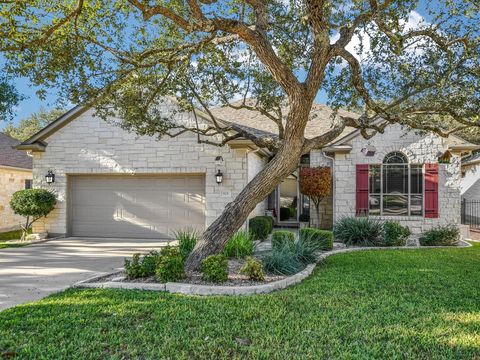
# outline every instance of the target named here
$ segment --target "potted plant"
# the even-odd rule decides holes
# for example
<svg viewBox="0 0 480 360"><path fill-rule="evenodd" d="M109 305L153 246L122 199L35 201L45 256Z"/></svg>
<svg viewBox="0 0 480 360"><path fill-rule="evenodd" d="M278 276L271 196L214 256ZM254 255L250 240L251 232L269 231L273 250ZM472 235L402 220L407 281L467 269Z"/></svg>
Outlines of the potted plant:
<svg viewBox="0 0 480 360"><path fill-rule="evenodd" d="M300 228L304 228L309 227L310 218L309 214L305 213L303 213L299 216Z"/></svg>

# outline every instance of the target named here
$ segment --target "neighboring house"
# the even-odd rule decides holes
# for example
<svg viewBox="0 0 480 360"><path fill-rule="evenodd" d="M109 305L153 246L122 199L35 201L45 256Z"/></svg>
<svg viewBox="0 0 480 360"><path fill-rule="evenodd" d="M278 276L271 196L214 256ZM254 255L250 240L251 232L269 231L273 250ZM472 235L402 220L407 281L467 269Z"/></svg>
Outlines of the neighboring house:
<svg viewBox="0 0 480 360"><path fill-rule="evenodd" d="M462 202L462 223L471 226L469 227L480 229L480 153L477 153L463 159L462 164L461 196Z"/></svg>
<svg viewBox="0 0 480 360"><path fill-rule="evenodd" d="M32 183L32 158L24 152L17 151L13 147L21 143L5 134L0 133L0 232L12 230L20 228L20 224L23 220L23 217L14 214L9 205L12 194L16 191L31 187Z"/></svg>
<svg viewBox="0 0 480 360"><path fill-rule="evenodd" d="M241 139L232 141L223 148L198 143L196 134L187 133L175 138L157 139L153 137L138 136L93 116L93 110L79 106L71 110L18 147L32 152L34 161L34 186L49 188L57 192L58 202L56 209L34 227L34 231L71 236L154 238L170 236L174 230L186 227L203 229L214 221L224 208L268 162L271 155L267 150L258 148L250 141ZM391 125L368 141L362 138L357 130L349 127L332 143L303 157L299 166L331 166L333 171L333 195L322 202L322 227L331 228L335 220L343 216L373 216L385 219L394 219L410 226L415 234L439 224L460 223L460 157L479 147L454 136L447 139L431 134L421 135L397 125ZM251 215L263 215L267 210L275 215L277 225L297 226L300 214L310 212L309 200L299 193L297 170L266 199L259 204ZM245 110L235 110L231 108L219 108L212 111L219 120L253 132L264 132L275 136L276 127L267 117ZM315 105L306 130L307 138L325 132L331 125L332 110L323 105ZM174 111L176 104L173 100L166 100L161 109L165 115L178 122L194 125L196 120L192 113ZM44 178L48 171L55 173L55 182L47 186ZM438 164L438 157L449 153L449 164ZM209 122L209 118L200 112L196 114L201 124ZM218 185L215 176L220 169L224 180Z"/></svg>

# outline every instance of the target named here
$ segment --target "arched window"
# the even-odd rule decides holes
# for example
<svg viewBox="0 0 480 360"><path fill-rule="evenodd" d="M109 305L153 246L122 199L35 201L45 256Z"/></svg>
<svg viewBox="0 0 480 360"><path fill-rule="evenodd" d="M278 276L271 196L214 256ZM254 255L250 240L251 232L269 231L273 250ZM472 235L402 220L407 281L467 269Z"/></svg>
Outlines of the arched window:
<svg viewBox="0 0 480 360"><path fill-rule="evenodd" d="M404 154L400 152L394 151L395 152L391 152L384 157L383 163L386 164L401 164L408 163L408 159L407 158Z"/></svg>
<svg viewBox="0 0 480 360"><path fill-rule="evenodd" d="M369 166L369 215L399 216L423 216L423 166L419 164L409 164L406 156L402 152L394 151L385 156L382 164Z"/></svg>

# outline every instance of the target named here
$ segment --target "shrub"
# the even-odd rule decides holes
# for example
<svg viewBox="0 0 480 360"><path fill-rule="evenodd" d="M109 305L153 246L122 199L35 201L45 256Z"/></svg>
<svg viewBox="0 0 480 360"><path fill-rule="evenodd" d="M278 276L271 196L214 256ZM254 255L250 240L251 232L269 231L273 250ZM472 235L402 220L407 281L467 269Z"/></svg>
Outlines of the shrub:
<svg viewBox="0 0 480 360"><path fill-rule="evenodd" d="M153 251L141 257L139 253L134 254L131 261L125 258L124 266L127 277L131 279L146 277L155 275L155 272L159 256L158 252Z"/></svg>
<svg viewBox="0 0 480 360"><path fill-rule="evenodd" d="M272 232L273 228L273 219L269 216L258 216L249 220L249 229L253 236L253 240L260 240L262 241L266 239L268 235Z"/></svg>
<svg viewBox="0 0 480 360"><path fill-rule="evenodd" d="M333 232L336 239L338 239L347 245L368 246L375 245L383 236L383 224L378 220L366 217L344 217L335 223Z"/></svg>
<svg viewBox="0 0 480 360"><path fill-rule="evenodd" d="M203 278L208 281L217 282L225 282L228 278L228 262L226 257L222 254L218 254L216 255L212 255L208 257L202 261L202 268Z"/></svg>
<svg viewBox="0 0 480 360"><path fill-rule="evenodd" d="M453 246L458 245L460 238L460 232L458 226L452 224L444 226L438 226L432 229L425 232L419 239L420 244L423 246Z"/></svg>
<svg viewBox="0 0 480 360"><path fill-rule="evenodd" d="M294 254L300 262L304 265L315 262L317 252L319 251L319 247L318 243L306 237L299 237L295 242L292 250Z"/></svg>
<svg viewBox="0 0 480 360"><path fill-rule="evenodd" d="M171 247L167 247L163 249L162 248L160 256L158 260L155 274L158 281L165 282L172 282L177 281L185 277L184 266L184 259L181 252L178 248Z"/></svg>
<svg viewBox="0 0 480 360"><path fill-rule="evenodd" d="M313 242L317 245L319 250L329 250L333 249L333 241L334 239L333 232L325 230L322 230L314 228L304 228L299 230L299 238L304 240Z"/></svg>
<svg viewBox="0 0 480 360"><path fill-rule="evenodd" d="M407 240L411 233L408 227L400 225L397 221L388 220L383 224L384 234L383 241L381 241L381 246L402 246L406 245Z"/></svg>
<svg viewBox="0 0 480 360"><path fill-rule="evenodd" d="M249 277L249 279L259 281L263 281L264 279L264 275L262 263L258 260L250 256L249 257L248 256L244 265L241 269L240 272L245 275Z"/></svg>
<svg viewBox="0 0 480 360"><path fill-rule="evenodd" d="M285 245L285 246L273 248L271 252L265 255L262 259L263 264L266 271L273 274L285 275L289 275L294 274L301 270L303 266L302 262L299 260L291 246Z"/></svg>
<svg viewBox="0 0 480 360"><path fill-rule="evenodd" d="M141 265L140 256L142 256L138 253L134 253L132 257L132 260L125 259L124 262L124 266L125 272L127 277L131 279L142 277L143 277L143 269Z"/></svg>
<svg viewBox="0 0 480 360"><path fill-rule="evenodd" d="M247 256L252 255L254 251L254 245L251 233L244 231L240 231L235 234L232 237L227 243L223 251L223 254L228 257L243 258Z"/></svg>
<svg viewBox="0 0 480 360"><path fill-rule="evenodd" d="M179 231L174 232L174 235L179 242L179 250L183 260L187 260L186 259L192 251L195 246L198 239L198 234L195 230L189 229L177 230Z"/></svg>
<svg viewBox="0 0 480 360"><path fill-rule="evenodd" d="M53 193L44 189L27 189L25 190L21 190L14 193L10 201L10 206L14 213L26 217L26 221L24 226L22 226L22 240L25 240L28 230L32 225L37 220L48 215L54 208L56 204L56 199Z"/></svg>
<svg viewBox="0 0 480 360"><path fill-rule="evenodd" d="M278 231L274 231L272 234L272 247L282 247L286 245L293 246L295 240L295 236L292 232L285 230L280 230Z"/></svg>

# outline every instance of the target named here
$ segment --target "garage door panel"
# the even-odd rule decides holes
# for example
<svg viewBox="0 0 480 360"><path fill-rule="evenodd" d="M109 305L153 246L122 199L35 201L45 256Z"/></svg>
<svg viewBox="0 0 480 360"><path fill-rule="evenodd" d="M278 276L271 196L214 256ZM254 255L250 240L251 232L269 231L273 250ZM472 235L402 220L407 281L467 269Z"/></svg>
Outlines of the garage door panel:
<svg viewBox="0 0 480 360"><path fill-rule="evenodd" d="M171 236L175 230L187 227L203 230L205 222L205 204L204 195L205 183L204 176L194 175L146 176L79 176L71 177L70 214L70 231L73 236L153 238L163 238Z"/></svg>

